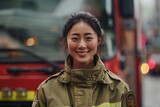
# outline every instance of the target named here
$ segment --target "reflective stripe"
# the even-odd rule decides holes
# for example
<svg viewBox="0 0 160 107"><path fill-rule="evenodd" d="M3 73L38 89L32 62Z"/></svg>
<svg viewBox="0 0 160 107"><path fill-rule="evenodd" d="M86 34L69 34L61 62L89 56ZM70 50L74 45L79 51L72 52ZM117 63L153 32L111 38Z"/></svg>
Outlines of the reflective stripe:
<svg viewBox="0 0 160 107"><path fill-rule="evenodd" d="M2 91L0 91L0 101L33 101L35 96L35 91L31 90L27 90L27 94L25 98L16 98L16 91L12 91L12 97L10 98L3 98L2 95Z"/></svg>
<svg viewBox="0 0 160 107"><path fill-rule="evenodd" d="M106 102L107 103L102 103L102 104L95 106L91 106L94 107L121 107L121 102L112 103Z"/></svg>

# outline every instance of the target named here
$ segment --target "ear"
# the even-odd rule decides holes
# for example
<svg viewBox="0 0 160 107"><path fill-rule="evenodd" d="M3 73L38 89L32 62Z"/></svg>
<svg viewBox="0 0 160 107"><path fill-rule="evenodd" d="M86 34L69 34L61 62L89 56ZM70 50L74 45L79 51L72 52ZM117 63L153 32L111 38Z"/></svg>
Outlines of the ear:
<svg viewBox="0 0 160 107"><path fill-rule="evenodd" d="M103 37L98 37L98 46L101 44Z"/></svg>

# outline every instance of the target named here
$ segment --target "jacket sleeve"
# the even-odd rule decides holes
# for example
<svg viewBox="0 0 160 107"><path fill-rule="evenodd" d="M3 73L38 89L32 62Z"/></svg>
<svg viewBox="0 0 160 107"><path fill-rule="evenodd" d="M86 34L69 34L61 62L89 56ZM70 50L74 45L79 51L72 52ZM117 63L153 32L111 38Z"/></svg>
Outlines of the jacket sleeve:
<svg viewBox="0 0 160 107"><path fill-rule="evenodd" d="M122 100L121 103L122 101L122 106L120 107L128 107L127 102L127 93L130 91L128 87L125 87L125 88L124 95L123 93L121 100Z"/></svg>
<svg viewBox="0 0 160 107"><path fill-rule="evenodd" d="M34 100L32 104L32 107L47 107L46 104L46 100L44 92L42 87L41 86L37 89L36 94Z"/></svg>

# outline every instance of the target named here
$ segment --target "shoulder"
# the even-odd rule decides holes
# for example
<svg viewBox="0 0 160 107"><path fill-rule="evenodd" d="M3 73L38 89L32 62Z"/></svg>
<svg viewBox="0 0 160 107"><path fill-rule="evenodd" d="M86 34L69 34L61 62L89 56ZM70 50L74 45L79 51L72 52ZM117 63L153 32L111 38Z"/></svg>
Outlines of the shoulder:
<svg viewBox="0 0 160 107"><path fill-rule="evenodd" d="M114 80L123 81L119 76L108 70L106 70L106 72L111 79Z"/></svg>
<svg viewBox="0 0 160 107"><path fill-rule="evenodd" d="M122 87L127 91L129 91L129 87L127 83L117 75L112 72L108 70L106 70L106 75L112 82L112 86L114 83L114 87L116 84L117 87L122 88Z"/></svg>
<svg viewBox="0 0 160 107"><path fill-rule="evenodd" d="M49 77L45 80L39 85L38 89L41 88L43 88L49 86L51 84L53 84L59 80L57 78L63 74L63 70L60 71L60 72L53 75Z"/></svg>

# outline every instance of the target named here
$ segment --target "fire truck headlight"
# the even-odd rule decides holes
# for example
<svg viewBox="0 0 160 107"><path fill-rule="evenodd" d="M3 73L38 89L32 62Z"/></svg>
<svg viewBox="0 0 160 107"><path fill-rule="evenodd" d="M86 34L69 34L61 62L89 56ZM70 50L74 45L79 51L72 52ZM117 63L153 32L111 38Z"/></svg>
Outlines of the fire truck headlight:
<svg viewBox="0 0 160 107"><path fill-rule="evenodd" d="M26 98L27 96L27 90L24 88L17 88L16 91L16 98Z"/></svg>
<svg viewBox="0 0 160 107"><path fill-rule="evenodd" d="M34 37L27 38L25 41L25 45L28 46L33 46L37 45L38 41L37 37L33 36Z"/></svg>
<svg viewBox="0 0 160 107"><path fill-rule="evenodd" d="M11 98L12 96L12 89L10 88L2 88L2 98Z"/></svg>

